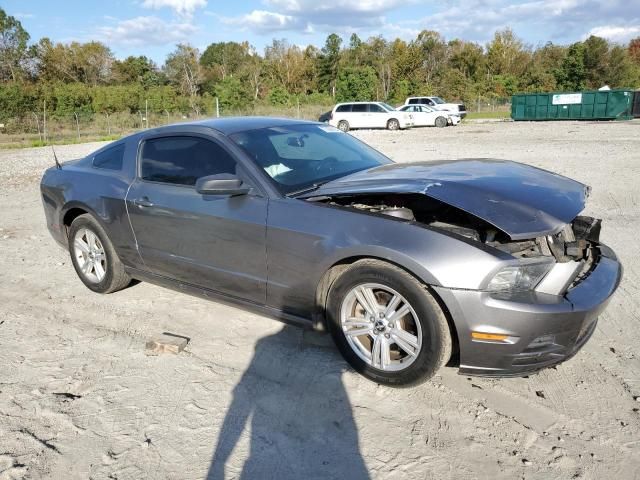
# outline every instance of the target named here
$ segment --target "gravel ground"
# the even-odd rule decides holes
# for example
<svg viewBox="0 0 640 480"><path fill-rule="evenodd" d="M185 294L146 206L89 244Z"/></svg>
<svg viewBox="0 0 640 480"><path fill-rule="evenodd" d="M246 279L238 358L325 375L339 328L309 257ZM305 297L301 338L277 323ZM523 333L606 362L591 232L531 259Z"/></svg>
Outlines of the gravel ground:
<svg viewBox="0 0 640 480"><path fill-rule="evenodd" d="M603 240L616 250L625 266L625 278L588 345L571 361L528 378L500 380L462 377L448 367L431 381L416 388L397 390L375 385L351 371L326 339L251 313L142 283L110 296L93 294L78 281L68 258L47 233L37 185L43 169L52 164L49 148L0 151L0 479L26 478L85 479L193 479L200 478L357 479L499 479L640 478L640 314L640 259L638 255L640 176L640 123L566 123L501 123L469 124L447 129L416 129L404 132L364 131L355 134L400 162L471 157L509 158L567 175L594 187L586 213L603 218ZM192 339L180 355L144 356L144 341L166 330ZM82 156L101 144L56 147L61 160Z"/></svg>

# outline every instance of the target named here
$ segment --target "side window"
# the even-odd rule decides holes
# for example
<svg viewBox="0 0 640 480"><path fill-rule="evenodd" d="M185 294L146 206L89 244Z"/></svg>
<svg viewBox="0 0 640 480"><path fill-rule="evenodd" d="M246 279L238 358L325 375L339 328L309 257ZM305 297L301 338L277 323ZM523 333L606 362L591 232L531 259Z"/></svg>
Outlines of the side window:
<svg viewBox="0 0 640 480"><path fill-rule="evenodd" d="M123 143L96 154L93 159L93 167L112 170L122 170L123 164L123 159L125 148L125 144Z"/></svg>
<svg viewBox="0 0 640 480"><path fill-rule="evenodd" d="M430 99L426 99L426 102L425 103L430 106L433 106L434 104L434 102Z"/></svg>
<svg viewBox="0 0 640 480"><path fill-rule="evenodd" d="M352 112L357 113L355 112L360 113L367 112L368 110L368 104L353 104L352 108Z"/></svg>
<svg viewBox="0 0 640 480"><path fill-rule="evenodd" d="M140 175L143 180L191 186L195 185L197 179L205 176L224 173L236 174L236 161L221 147L212 141L198 137L180 136L174 136L146 140L143 145L140 158Z"/></svg>
<svg viewBox="0 0 640 480"><path fill-rule="evenodd" d="M345 105L343 105L339 106L336 110L336 112L350 112L351 110L351 105L349 104Z"/></svg>
<svg viewBox="0 0 640 480"><path fill-rule="evenodd" d="M386 113L386 112L381 106L374 104L369 104L369 111L375 113Z"/></svg>

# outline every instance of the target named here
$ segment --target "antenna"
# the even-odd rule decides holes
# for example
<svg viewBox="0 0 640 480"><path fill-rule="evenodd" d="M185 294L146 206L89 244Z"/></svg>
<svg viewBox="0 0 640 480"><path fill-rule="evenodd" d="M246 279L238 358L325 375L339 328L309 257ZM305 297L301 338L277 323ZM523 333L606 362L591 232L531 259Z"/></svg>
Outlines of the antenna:
<svg viewBox="0 0 640 480"><path fill-rule="evenodd" d="M53 146L52 144L51 146L53 153L54 159L57 169L62 169L61 165L59 162Z"/></svg>

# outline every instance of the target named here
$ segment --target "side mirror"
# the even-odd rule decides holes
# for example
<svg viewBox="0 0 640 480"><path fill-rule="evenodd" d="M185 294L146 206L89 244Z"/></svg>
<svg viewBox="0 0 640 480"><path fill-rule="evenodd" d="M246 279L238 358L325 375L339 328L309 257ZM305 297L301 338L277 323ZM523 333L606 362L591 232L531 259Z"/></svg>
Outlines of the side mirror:
<svg viewBox="0 0 640 480"><path fill-rule="evenodd" d="M242 180L234 175L225 173L202 177L197 180L195 186L197 192L204 195L228 195L232 196L239 195L244 195L251 191L249 187L243 184Z"/></svg>

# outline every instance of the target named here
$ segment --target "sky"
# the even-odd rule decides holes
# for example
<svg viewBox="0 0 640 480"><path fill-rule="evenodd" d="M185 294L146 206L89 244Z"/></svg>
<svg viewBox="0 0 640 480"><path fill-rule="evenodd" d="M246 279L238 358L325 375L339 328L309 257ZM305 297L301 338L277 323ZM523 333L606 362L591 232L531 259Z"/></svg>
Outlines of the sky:
<svg viewBox="0 0 640 480"><path fill-rule="evenodd" d="M528 44L535 46L550 42L565 44L581 40L593 33L620 44L640 35L640 0L526 0L522 1L492 0L254 0L247 1L219 0L0 0L0 6L9 14L20 20L34 42L45 36L58 42L98 40L107 44L118 58L134 55L146 55L161 64L177 43L187 42L202 50L212 42L229 41L249 41L260 53L275 38L285 38L292 44L322 46L328 33L339 33L347 43L350 35L355 32L362 38L381 35L389 39L399 37L409 41L424 29L437 30L447 39L458 38L484 43L490 40L496 30L509 27Z"/></svg>

